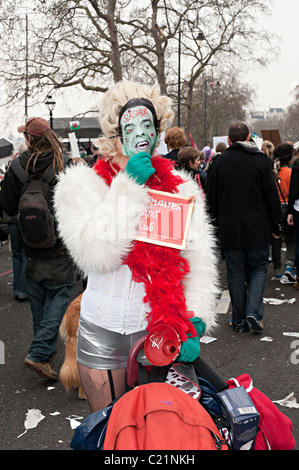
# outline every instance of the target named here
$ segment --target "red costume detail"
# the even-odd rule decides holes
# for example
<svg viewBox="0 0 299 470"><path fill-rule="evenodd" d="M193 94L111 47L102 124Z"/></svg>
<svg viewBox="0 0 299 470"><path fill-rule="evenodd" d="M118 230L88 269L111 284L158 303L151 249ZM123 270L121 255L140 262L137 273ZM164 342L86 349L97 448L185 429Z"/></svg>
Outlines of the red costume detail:
<svg viewBox="0 0 299 470"><path fill-rule="evenodd" d="M178 333L182 341L186 341L187 335L196 336L196 332L190 319L195 313L187 310L183 281L190 271L188 260L182 257L178 249L161 246L135 240L134 246L124 263L128 265L132 272L134 282L144 282L146 295L143 301L148 303L151 309L147 317L148 325L147 330L149 331L158 324L167 324L173 327ZM183 182L181 177L172 173L173 163L157 155L151 159L152 165L155 169L154 173L145 184L152 189L167 192L178 193L177 186ZM108 160L99 159L93 169L99 174L109 186L120 169L116 164L112 167Z"/></svg>

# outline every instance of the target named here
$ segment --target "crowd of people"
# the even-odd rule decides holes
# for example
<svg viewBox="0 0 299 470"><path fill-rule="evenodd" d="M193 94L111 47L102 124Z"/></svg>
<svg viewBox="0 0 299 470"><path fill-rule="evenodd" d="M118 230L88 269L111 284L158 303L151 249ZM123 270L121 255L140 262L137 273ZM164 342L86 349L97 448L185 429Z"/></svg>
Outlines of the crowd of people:
<svg viewBox="0 0 299 470"><path fill-rule="evenodd" d="M260 150L252 139L246 123L234 122L228 130L228 143L220 142L214 151L208 146L200 150L193 143L189 145L184 129L171 126L174 115L169 98L161 94L158 86L149 87L135 82L118 82L103 95L100 108L100 122L103 134L91 148L92 155L87 162L74 161L45 119L33 117L17 129L23 135L26 146L10 162L0 186L1 218L8 217L13 257L13 291L16 301L28 299L31 308L34 335L24 364L45 378L58 381L59 374L51 368L50 360L56 351L59 326L71 299L78 271L86 279L81 304L77 353L78 370L92 412L101 409L110 403L113 391L116 398L124 394L126 361L132 345L155 326L166 323L178 332L181 342L179 361L192 362L200 355L200 336L212 331L216 323L215 305L220 292L217 264L220 256L225 260L232 310L231 326L236 332L263 331L263 296L269 262L273 262L273 279L299 287L299 159L291 142L275 146L265 140ZM137 240L139 220L150 205L149 189L195 198L194 221L185 251ZM35 230L33 240L24 239L24 225L40 216L38 212L20 218L20 203L32 180L42 183L48 174L49 192L47 196L54 224L55 238L48 244L36 240L39 230ZM158 156L159 137L164 130L168 153ZM17 169L19 164L29 179L23 182ZM284 242L286 246L286 262L283 268L281 253ZM125 201L125 207L119 208L120 201Z"/></svg>

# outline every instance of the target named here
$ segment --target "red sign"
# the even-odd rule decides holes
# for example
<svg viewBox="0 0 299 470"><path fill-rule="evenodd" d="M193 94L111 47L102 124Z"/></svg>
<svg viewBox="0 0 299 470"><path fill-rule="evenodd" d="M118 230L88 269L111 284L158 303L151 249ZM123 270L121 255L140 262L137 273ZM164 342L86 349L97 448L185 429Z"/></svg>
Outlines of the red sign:
<svg viewBox="0 0 299 470"><path fill-rule="evenodd" d="M185 249L195 201L195 197L186 197L166 192L151 190L149 192L151 199L150 207L145 213L139 225L139 231L136 239L145 242L181 249Z"/></svg>

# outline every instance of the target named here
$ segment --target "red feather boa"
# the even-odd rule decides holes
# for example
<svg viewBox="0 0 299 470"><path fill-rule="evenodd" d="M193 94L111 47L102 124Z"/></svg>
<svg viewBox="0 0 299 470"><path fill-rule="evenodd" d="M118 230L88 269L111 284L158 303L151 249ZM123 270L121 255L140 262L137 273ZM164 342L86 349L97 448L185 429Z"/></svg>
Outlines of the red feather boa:
<svg viewBox="0 0 299 470"><path fill-rule="evenodd" d="M183 284L183 280L189 272L189 262L182 257L178 249L156 245L135 240L134 246L124 263L128 265L132 272L134 281L144 283L146 293L144 301L148 303L151 310L147 315L148 331L159 324L167 324L172 326L178 333L182 341L186 341L187 335L196 336L196 331L189 319L194 316L193 312L187 310ZM169 160L157 156L152 158L152 164L156 171L145 184L155 190L177 193L179 184L183 182L182 178L172 173L173 165ZM121 169L116 165L111 166L110 162L100 158L93 169L98 173L110 187L113 178Z"/></svg>

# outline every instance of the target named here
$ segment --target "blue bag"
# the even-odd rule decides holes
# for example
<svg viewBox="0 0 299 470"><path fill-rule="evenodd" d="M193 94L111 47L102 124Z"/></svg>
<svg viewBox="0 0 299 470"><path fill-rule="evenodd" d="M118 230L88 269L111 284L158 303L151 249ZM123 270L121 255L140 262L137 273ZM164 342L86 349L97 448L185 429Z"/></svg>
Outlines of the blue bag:
<svg viewBox="0 0 299 470"><path fill-rule="evenodd" d="M217 419L223 416L223 413L221 405L221 401L218 395L216 390L209 382L209 381L202 377L198 377L198 380L201 391L201 396L199 401L202 405L208 412L211 416Z"/></svg>
<svg viewBox="0 0 299 470"><path fill-rule="evenodd" d="M109 404L109 406L99 411L90 414L76 429L72 440L70 446L74 450L103 450L104 441L105 439L108 422L113 406Z"/></svg>

